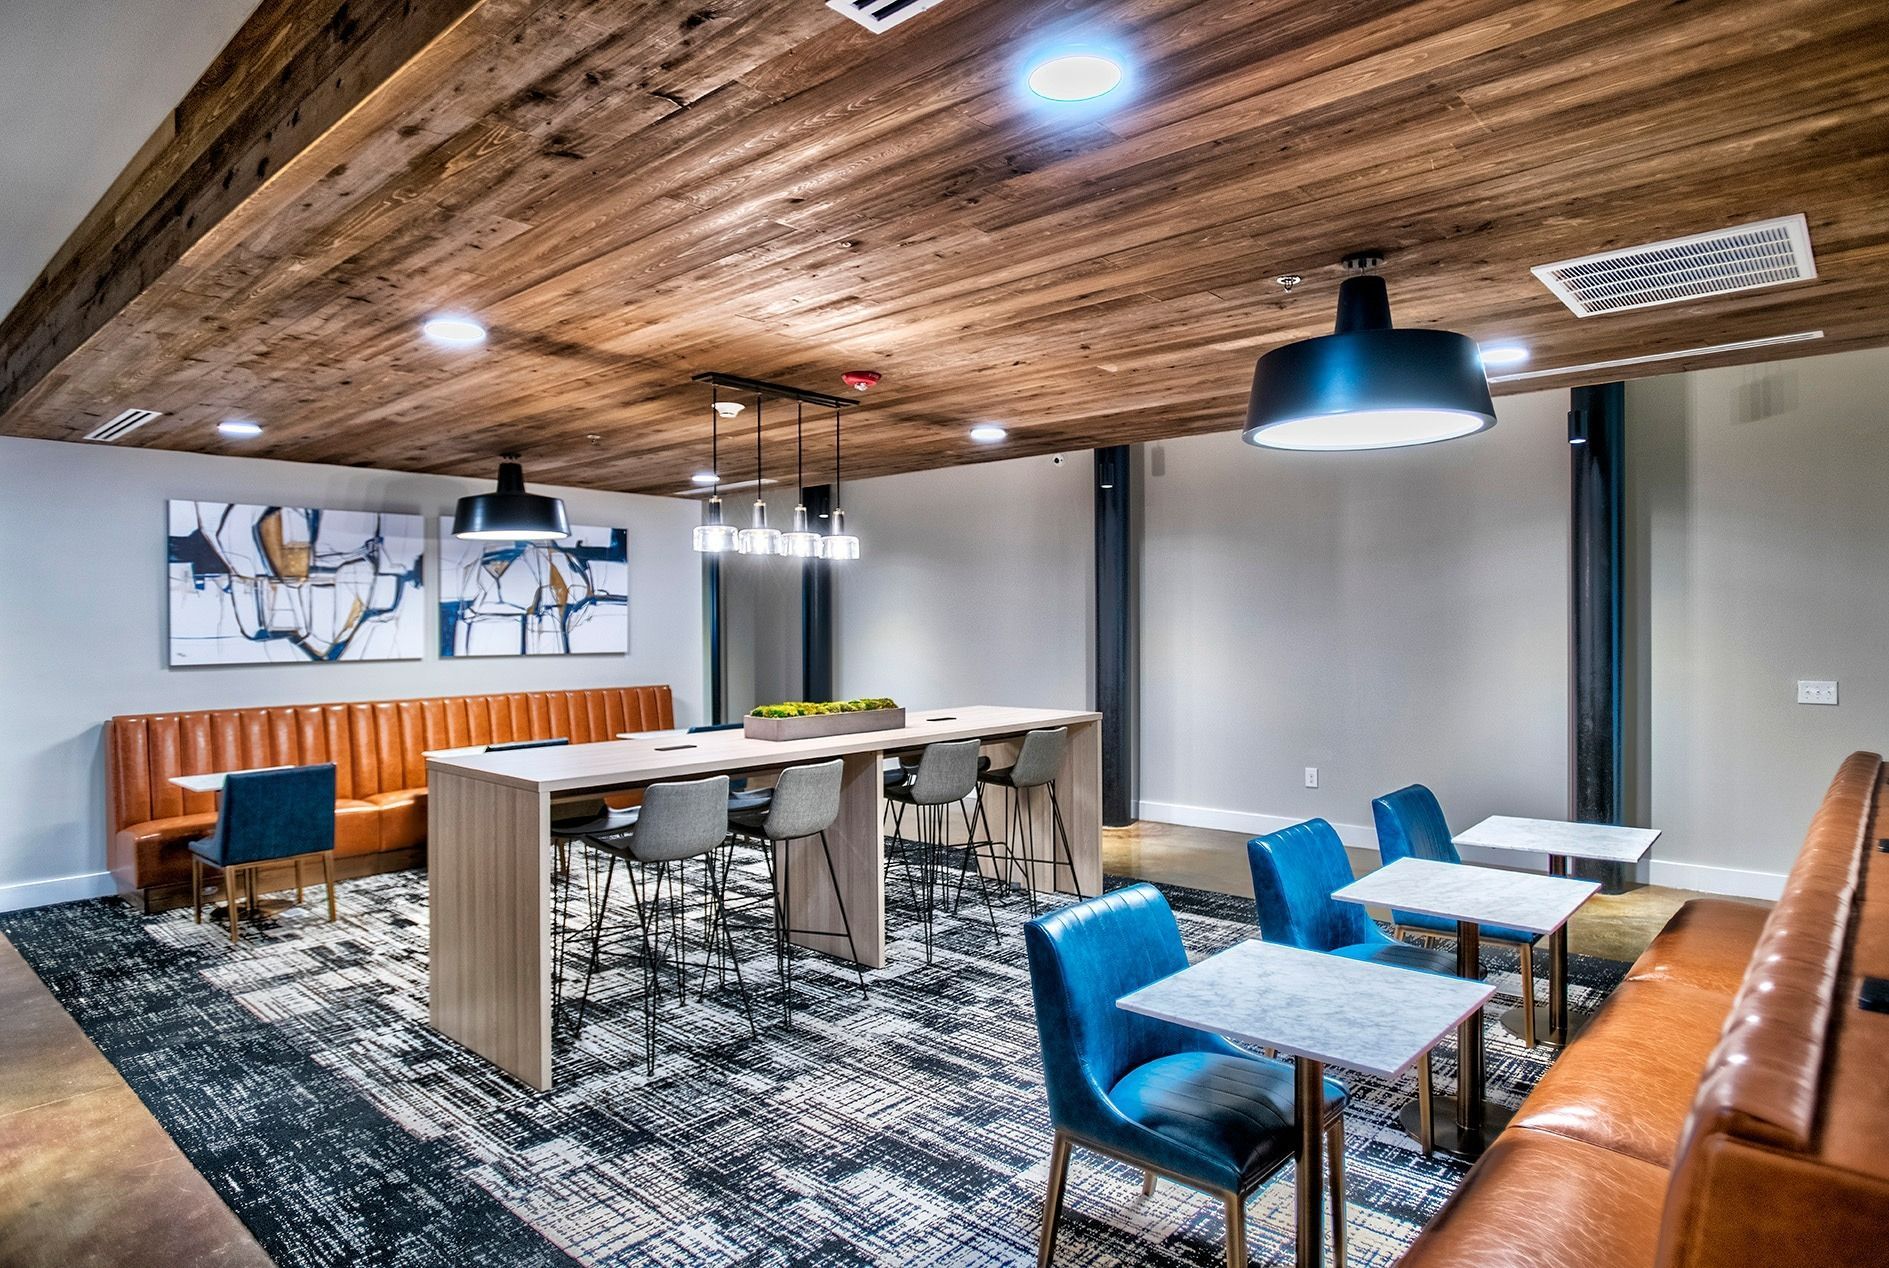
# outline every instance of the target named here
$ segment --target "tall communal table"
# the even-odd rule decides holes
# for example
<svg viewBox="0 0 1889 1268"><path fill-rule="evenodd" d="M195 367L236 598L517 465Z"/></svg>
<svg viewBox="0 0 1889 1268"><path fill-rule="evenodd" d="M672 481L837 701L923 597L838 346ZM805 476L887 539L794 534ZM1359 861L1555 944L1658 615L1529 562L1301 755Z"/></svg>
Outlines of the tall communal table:
<svg viewBox="0 0 1889 1268"><path fill-rule="evenodd" d="M1296 1117L1300 1128L1294 1177L1298 1268L1316 1268L1323 1264L1323 1077L1326 1064L1397 1079L1465 1017L1478 1016L1494 989L1482 983L1360 961L1250 939L1117 1000L1120 1008L1278 1052L1294 1060ZM1334 1225L1343 1220L1342 1210L1334 1210Z"/></svg>
<svg viewBox="0 0 1889 1268"><path fill-rule="evenodd" d="M1548 876L1568 877L1570 858L1635 865L1660 837L1660 830L1609 825L1493 815L1453 838L1456 846L1546 855ZM1534 1033L1550 1044L1563 1044L1590 1018L1589 1014L1570 1014L1567 999L1567 933L1565 924L1549 935L1549 993L1545 1025L1533 998L1502 1014L1502 1024L1514 1034L1525 1034L1523 1007L1536 1010Z"/></svg>
<svg viewBox="0 0 1889 1268"><path fill-rule="evenodd" d="M654 783L718 775L766 775L797 764L844 760L841 814L827 836L860 962L875 969L886 963L882 762L886 755L947 741L980 739L997 765L1008 761L1025 732L1067 726L1070 740L1058 784L1076 886L1082 894L1097 895L1101 884L1100 715L1093 712L971 706L908 712L908 725L898 729L786 742L757 741L730 731L428 758L429 1016L434 1027L538 1090L552 1087L550 823L552 800L642 788ZM793 886L790 929L841 928L836 889L820 869L808 869L807 883ZM795 943L850 960L844 936L796 932ZM1033 868L1035 888L1052 889L1069 880L1070 869L1043 863ZM1040 839L1054 840L1045 804L1027 811L1042 818ZM999 807L990 827L1000 837L1013 837Z"/></svg>
<svg viewBox="0 0 1889 1268"><path fill-rule="evenodd" d="M1599 887L1598 883L1406 857L1370 873L1331 894L1334 899L1422 913L1457 921L1457 972L1459 977L1480 982L1480 925L1502 925L1540 935L1558 930ZM1483 1011L1479 1008L1462 1020L1458 1033L1458 1078L1454 1105L1432 1105L1436 1146L1461 1157L1477 1158L1513 1116L1510 1110L1485 1099ZM1405 1110L1404 1125L1414 1135L1421 1133L1417 1104Z"/></svg>

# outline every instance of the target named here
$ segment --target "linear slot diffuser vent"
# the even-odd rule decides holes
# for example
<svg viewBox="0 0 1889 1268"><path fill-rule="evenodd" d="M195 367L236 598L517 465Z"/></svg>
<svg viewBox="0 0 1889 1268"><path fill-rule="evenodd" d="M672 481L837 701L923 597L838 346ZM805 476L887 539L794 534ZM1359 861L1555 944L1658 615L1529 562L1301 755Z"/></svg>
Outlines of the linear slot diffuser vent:
<svg viewBox="0 0 1889 1268"><path fill-rule="evenodd" d="M1797 215L1538 266L1530 270L1578 316L1585 317L1718 296L1815 278L1816 274L1805 216Z"/></svg>
<svg viewBox="0 0 1889 1268"><path fill-rule="evenodd" d="M83 439L108 443L116 441L149 422L161 416L161 411L134 408L128 409L84 435Z"/></svg>
<svg viewBox="0 0 1889 1268"><path fill-rule="evenodd" d="M845 15L875 34L882 33L903 22L915 17L942 2L942 0L827 0L828 7Z"/></svg>
<svg viewBox="0 0 1889 1268"><path fill-rule="evenodd" d="M1630 367L1818 340L1824 337L1824 331L1816 330L1753 339L1587 363L1490 376L1488 381L1492 384L1516 382Z"/></svg>

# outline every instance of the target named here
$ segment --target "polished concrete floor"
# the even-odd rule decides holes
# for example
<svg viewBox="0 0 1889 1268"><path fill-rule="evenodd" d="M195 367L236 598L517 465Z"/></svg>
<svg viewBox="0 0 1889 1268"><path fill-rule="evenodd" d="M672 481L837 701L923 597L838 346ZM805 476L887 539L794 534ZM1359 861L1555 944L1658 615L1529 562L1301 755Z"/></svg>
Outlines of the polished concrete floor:
<svg viewBox="0 0 1889 1268"><path fill-rule="evenodd" d="M4 1063L0 1065L0 1263L18 1268L79 1268L86 1265L268 1265L269 1258L177 1148L121 1078L8 944L0 937L0 1019L4 1019ZM1247 896L1252 894L1242 834L1151 823L1104 832L1104 863L1106 872ZM1631 961L1689 894L1649 885L1618 896L1596 896L1572 922L1573 952ZM1353 868L1361 874L1377 864L1374 857L1353 851Z"/></svg>

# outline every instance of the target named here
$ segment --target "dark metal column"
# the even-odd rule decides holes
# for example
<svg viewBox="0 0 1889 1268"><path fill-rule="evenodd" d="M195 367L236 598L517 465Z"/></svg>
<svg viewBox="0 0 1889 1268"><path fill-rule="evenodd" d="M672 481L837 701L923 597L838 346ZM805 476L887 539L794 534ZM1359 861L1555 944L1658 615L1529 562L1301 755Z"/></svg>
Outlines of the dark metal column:
<svg viewBox="0 0 1889 1268"><path fill-rule="evenodd" d="M1617 382L1572 389L1569 425L1571 474L1570 499L1570 720L1571 797L1573 817L1581 822L1619 823L1625 808L1623 793L1624 761L1624 384ZM1574 860L1575 875L1601 882L1606 892L1619 892L1634 879L1628 865Z"/></svg>
<svg viewBox="0 0 1889 1268"><path fill-rule="evenodd" d="M708 696L708 724L719 724L723 722L725 706L725 680L724 615L721 555L712 553L703 555L703 594Z"/></svg>
<svg viewBox="0 0 1889 1268"><path fill-rule="evenodd" d="M1134 711L1137 677L1134 623L1131 449L1126 445L1095 450L1094 532L1096 628L1095 646L1096 708L1102 715L1102 817L1104 826L1124 826L1134 822L1135 730Z"/></svg>
<svg viewBox="0 0 1889 1268"><path fill-rule="evenodd" d="M802 698L809 701L827 701L835 698L833 661L831 564L823 560L807 560L802 568ZM827 532L830 521L821 518L830 514L832 499L830 485L807 486L803 491L804 504L808 511L810 524L816 532Z"/></svg>

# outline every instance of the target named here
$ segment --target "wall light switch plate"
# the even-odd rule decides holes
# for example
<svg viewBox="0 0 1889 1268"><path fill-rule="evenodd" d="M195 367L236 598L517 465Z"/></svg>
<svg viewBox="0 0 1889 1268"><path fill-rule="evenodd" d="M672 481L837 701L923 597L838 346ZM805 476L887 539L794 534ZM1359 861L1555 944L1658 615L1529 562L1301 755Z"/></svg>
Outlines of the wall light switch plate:
<svg viewBox="0 0 1889 1268"><path fill-rule="evenodd" d="M1319 767L1305 767L1304 772L1304 786L1309 789L1315 789L1319 787Z"/></svg>
<svg viewBox="0 0 1889 1268"><path fill-rule="evenodd" d="M1834 706L1838 704L1838 683L1834 681L1799 680L1797 684L1797 703L1801 704Z"/></svg>

